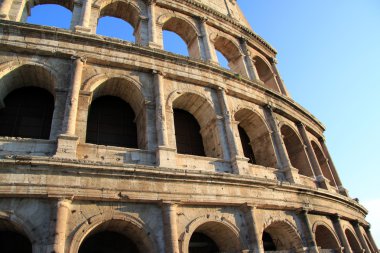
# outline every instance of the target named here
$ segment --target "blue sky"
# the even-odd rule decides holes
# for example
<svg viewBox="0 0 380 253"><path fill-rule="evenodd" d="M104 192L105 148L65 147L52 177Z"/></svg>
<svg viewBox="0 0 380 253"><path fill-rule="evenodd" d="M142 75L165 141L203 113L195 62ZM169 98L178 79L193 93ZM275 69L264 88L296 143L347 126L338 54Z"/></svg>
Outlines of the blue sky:
<svg viewBox="0 0 380 253"><path fill-rule="evenodd" d="M380 166L378 160L380 148L380 95L380 0L320 0L316 1L298 0L237 0L254 31L262 37L278 50L279 70L291 94L292 98L312 113L325 124L327 130L325 134L330 152L345 187L349 190L351 197L357 197L370 211L368 219L372 224L372 232L376 241L380 244L380 201L379 176ZM123 36L128 40L132 40L130 25L118 23L111 19L105 19L100 21L104 26L111 23L118 32L107 34L107 29L100 28L100 34L111 36ZM54 18L47 16L45 10L44 15L38 14L38 8L34 8L29 22L42 22L32 18L46 16L47 22L58 21L52 26L61 26L65 15L60 16L58 11L48 12L54 14ZM168 33L166 37L177 46L166 49L182 52L184 47L175 35ZM62 26L69 27L69 22ZM125 31L124 35L119 31Z"/></svg>

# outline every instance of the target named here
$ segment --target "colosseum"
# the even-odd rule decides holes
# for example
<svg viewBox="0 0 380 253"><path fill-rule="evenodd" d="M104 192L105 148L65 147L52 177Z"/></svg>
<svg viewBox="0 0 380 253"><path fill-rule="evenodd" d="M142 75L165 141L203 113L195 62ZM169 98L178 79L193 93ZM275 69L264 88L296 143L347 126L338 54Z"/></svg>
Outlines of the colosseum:
<svg viewBox="0 0 380 253"><path fill-rule="evenodd" d="M343 186L325 143L323 125L311 114L291 99L276 67L276 51L253 31L234 0L1 0L0 10L0 252L5 253L259 253L267 252L374 253L379 252L371 235L369 223L365 220L368 211L349 195ZM72 12L71 28L65 29L26 23L32 7L44 4L61 5ZM135 43L97 35L96 30L99 19L106 16L116 17L129 23L134 28ZM163 31L175 32L187 44L188 58L164 50ZM228 70L219 65L216 51L228 60Z"/></svg>

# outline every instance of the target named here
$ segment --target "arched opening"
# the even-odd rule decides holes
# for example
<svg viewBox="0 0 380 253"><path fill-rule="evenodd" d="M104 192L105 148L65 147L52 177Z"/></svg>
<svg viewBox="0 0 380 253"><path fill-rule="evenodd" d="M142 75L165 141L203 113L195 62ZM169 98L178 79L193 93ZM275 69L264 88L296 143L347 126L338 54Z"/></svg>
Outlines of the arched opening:
<svg viewBox="0 0 380 253"><path fill-rule="evenodd" d="M336 186L336 184L333 176L329 167L328 162L318 145L313 141L311 142L313 149L313 150L316 156L321 169L324 177L325 177L330 181L330 185L335 186Z"/></svg>
<svg viewBox="0 0 380 253"><path fill-rule="evenodd" d="M269 131L266 125L260 116L252 111L247 109L243 109L238 111L235 115L235 120L239 122L238 128L244 154L248 159L249 157L251 163L263 166L270 167L276 167L276 158L274 148L271 139Z"/></svg>
<svg viewBox="0 0 380 253"><path fill-rule="evenodd" d="M204 148L203 146L202 137L200 133L200 127L196 119L191 114L184 110L178 109L174 109L174 120L176 140L177 152L181 154L187 154L201 156L205 156Z"/></svg>
<svg viewBox="0 0 380 253"><path fill-rule="evenodd" d="M25 234L18 228L10 222L5 220L0 220L0 238L1 252L4 253L32 253L32 244L31 242Z"/></svg>
<svg viewBox="0 0 380 253"><path fill-rule="evenodd" d="M115 219L117 220L113 220L107 221L99 225L88 234L81 243L78 252L81 253L122 253L154 253L149 235L149 234L140 227L127 221Z"/></svg>
<svg viewBox="0 0 380 253"><path fill-rule="evenodd" d="M215 253L220 252L219 248L218 247L213 240L206 235L202 233L196 232L198 233L193 233L193 234L190 240L189 247L189 253Z"/></svg>
<svg viewBox="0 0 380 253"><path fill-rule="evenodd" d="M135 116L134 112L130 105L120 98L113 96L102 96L93 101L90 108L88 118L87 127L86 142L101 145L119 146L120 147L137 148L137 130L135 122L134 123Z"/></svg>
<svg viewBox="0 0 380 253"><path fill-rule="evenodd" d="M297 169L298 169L300 174L306 176L313 177L313 173L309 163L308 158L305 151L304 146L295 131L290 127L284 124L281 128L281 132L291 164Z"/></svg>
<svg viewBox="0 0 380 253"><path fill-rule="evenodd" d="M116 38L132 42L135 42L134 32L134 28L127 22L119 18L112 17L108 16L104 16L98 20L98 24L96 32L100 35L109 37ZM112 29L109 28L112 27Z"/></svg>
<svg viewBox="0 0 380 253"><path fill-rule="evenodd" d="M319 225L316 227L315 234L316 245L322 249L332 250L335 252L340 252L340 244L339 244L337 239L331 231L330 229L323 225Z"/></svg>
<svg viewBox="0 0 380 253"><path fill-rule="evenodd" d="M301 249L303 249L302 241L300 237L296 231L292 226L285 222L281 221L276 221L272 223L263 231L262 240L264 251L291 251L296 252Z"/></svg>
<svg viewBox="0 0 380 253"><path fill-rule="evenodd" d="M49 92L44 89L36 87L24 87L12 91L4 100L4 107L0 109L0 136L5 136L40 139L49 139L52 119L54 108L54 97Z"/></svg>
<svg viewBox="0 0 380 253"><path fill-rule="evenodd" d="M107 79L93 90L92 102L89 107L89 111L87 117L86 138L86 142L95 144L108 145L132 148L147 149L146 132L147 131L145 101L140 89L132 81L119 77Z"/></svg>
<svg viewBox="0 0 380 253"><path fill-rule="evenodd" d="M247 76L246 72L243 58L238 46L233 43L233 42L226 38L221 36L219 36L214 40L214 45L216 52L220 52L227 61L228 63L228 68L232 71L242 75L243 76ZM223 65L223 57L220 62L219 62L222 67Z"/></svg>
<svg viewBox="0 0 380 253"><path fill-rule="evenodd" d="M364 236L366 243L368 246L371 252L372 253L376 253L377 252L372 244L373 243L370 243L369 239L368 239L366 234L362 235Z"/></svg>
<svg viewBox="0 0 380 253"><path fill-rule="evenodd" d="M173 32L167 31L163 31L163 38L164 46L164 50L177 54L183 55L185 56L189 56L188 49L186 43L182 39L180 36Z"/></svg>
<svg viewBox="0 0 380 253"><path fill-rule="evenodd" d="M211 221L203 224L196 228L196 229L192 234L189 242L188 249L188 253L205 253L234 252L241 252L241 246L240 241L238 237L230 228L223 224L218 222Z"/></svg>
<svg viewBox="0 0 380 253"><path fill-rule="evenodd" d="M119 38L125 40L131 41L132 42L141 43L141 39L140 35L139 26L140 15L139 11L136 7L129 3L122 1L112 1L112 2L101 8L98 21L97 30L97 34L106 36Z"/></svg>
<svg viewBox="0 0 380 253"><path fill-rule="evenodd" d="M189 22L181 18L177 17L170 17L162 26L163 36L164 48L171 48L172 43L169 39L173 37L163 31L168 31L172 32L176 34L184 41L187 46L187 51L188 51L187 55L192 58L198 59L201 58L197 31ZM186 55L184 52L180 54ZM175 50L174 53L178 53Z"/></svg>
<svg viewBox="0 0 380 253"><path fill-rule="evenodd" d="M221 147L218 143L220 143L219 138L219 132L218 126L216 120L216 114L212 106L206 99L199 95L192 93L184 93L175 99L172 104L173 110L178 109L185 111L190 114L195 118L196 122L200 126L200 130L191 129L193 133L199 132L201 136L204 149L204 154L209 157L223 158L223 153ZM174 123L180 121L177 119L175 119L176 115L181 115L185 118L184 113L179 114L173 114L174 119L173 120ZM180 124L185 127L188 123L184 122ZM190 117L187 113L186 119L190 119ZM174 128L180 126L178 123L176 127L174 124ZM174 133L177 139L177 132ZM195 121L191 121L194 123L193 126L195 126ZM200 147L199 143L197 146Z"/></svg>
<svg viewBox="0 0 380 253"><path fill-rule="evenodd" d="M357 239L353 233L348 229L346 229L345 232L346 237L348 241L352 252L354 253L358 253L362 252L361 246L360 245Z"/></svg>
<svg viewBox="0 0 380 253"><path fill-rule="evenodd" d="M220 51L216 50L216 53L219 65L224 68L230 70L230 67L227 59L226 58Z"/></svg>
<svg viewBox="0 0 380 253"><path fill-rule="evenodd" d="M56 27L65 29L69 29L71 25L72 17L72 10L73 6L71 1L43 1L39 1L39 5L36 6L31 9L31 14L26 20L27 23L40 25ZM43 4L45 2L48 4Z"/></svg>
<svg viewBox="0 0 380 253"><path fill-rule="evenodd" d="M252 60L255 62L255 66L258 74L259 75L259 79L263 82L266 87L272 90L279 92L279 88L274 74L269 66L259 57L256 57Z"/></svg>

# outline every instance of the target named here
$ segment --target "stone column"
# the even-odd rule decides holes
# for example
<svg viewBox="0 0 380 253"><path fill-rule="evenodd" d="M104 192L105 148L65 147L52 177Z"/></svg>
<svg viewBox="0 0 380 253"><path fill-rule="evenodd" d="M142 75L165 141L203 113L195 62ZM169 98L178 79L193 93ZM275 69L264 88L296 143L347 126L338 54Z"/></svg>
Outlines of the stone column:
<svg viewBox="0 0 380 253"><path fill-rule="evenodd" d="M177 226L177 205L173 203L169 202L163 202L162 205L163 222L164 226L165 250L166 253L179 253L178 235Z"/></svg>
<svg viewBox="0 0 380 253"><path fill-rule="evenodd" d="M65 253L66 232L67 228L68 219L71 207L71 200L64 199L59 201L57 205L57 213L55 229L55 235L53 248L53 252L58 253Z"/></svg>
<svg viewBox="0 0 380 253"><path fill-rule="evenodd" d="M351 248L349 244L345 234L341 223L341 219L340 215L337 214L332 217L332 218L334 225L335 229L342 244L344 248L344 253L352 253Z"/></svg>
<svg viewBox="0 0 380 253"><path fill-rule="evenodd" d="M247 223L249 235L250 237L250 252L260 253L264 253L264 251L262 243L262 236L259 232L257 225L256 212L256 206L248 204L247 203L244 207L243 205L243 210L245 214L245 219Z"/></svg>
<svg viewBox="0 0 380 253"><path fill-rule="evenodd" d="M77 26L75 26L75 31L82 32L91 32L90 23L92 7L92 1L94 0L82 0L82 9L81 13L80 24Z"/></svg>
<svg viewBox="0 0 380 253"><path fill-rule="evenodd" d="M329 189L330 187L328 180L324 177L323 173L318 160L315 153L309 138L308 137L307 132L305 126L302 122L298 122L297 125L299 131L301 135L303 142L306 147L306 150L313 169L313 172L317 180L321 187L325 189Z"/></svg>
<svg viewBox="0 0 380 253"><path fill-rule="evenodd" d="M302 220L303 220L304 232L306 236L307 244L310 253L318 253L318 248L314 235L310 221L308 215L309 210L305 209L302 209L300 213Z"/></svg>
<svg viewBox="0 0 380 253"><path fill-rule="evenodd" d="M285 144L280 130L277 124L274 114L273 109L271 105L266 105L264 109L266 119L271 129L272 133L272 139L274 143L275 152L277 157L277 165L284 173L286 177L290 182L295 183L299 183L300 181L298 173L298 170L293 167L289 158Z"/></svg>
<svg viewBox="0 0 380 253"><path fill-rule="evenodd" d="M1 4L0 5L0 19L9 19L9 12L12 4L12 0L3 0Z"/></svg>
<svg viewBox="0 0 380 253"><path fill-rule="evenodd" d="M361 246L365 251L367 253L371 253L370 247L367 243L362 233L360 228L360 224L358 220L354 220L356 221L351 222L357 236L360 242Z"/></svg>
<svg viewBox="0 0 380 253"><path fill-rule="evenodd" d="M327 146L326 146L324 138L321 137L319 140L323 150L323 152L325 155L332 174L335 181L340 193L345 196L348 196L348 192L343 186L334 164L329 153Z"/></svg>
<svg viewBox="0 0 380 253"><path fill-rule="evenodd" d="M76 158L76 150L78 142L78 137L75 135L78 107L79 94L82 82L82 75L85 59L80 57L73 57L74 62L73 69L71 84L66 102L65 112L63 126L63 132L58 138L57 151L55 156L65 158Z"/></svg>
<svg viewBox="0 0 380 253"><path fill-rule="evenodd" d="M273 59L272 57L271 64L274 74L275 78L282 94L290 97L290 95L284 83L279 74L279 72L277 68L277 61L274 57Z"/></svg>
<svg viewBox="0 0 380 253"><path fill-rule="evenodd" d="M377 244L376 246L375 240L374 240L370 231L370 226L366 226L368 227L365 227L365 230L369 240L372 245L372 248L376 250L375 251L376 253L380 252L378 250Z"/></svg>
<svg viewBox="0 0 380 253"><path fill-rule="evenodd" d="M147 2L148 6L148 20L149 46L155 48L161 48L157 42L157 34L156 19L157 21L156 12L156 0L150 0Z"/></svg>
<svg viewBox="0 0 380 253"><path fill-rule="evenodd" d="M215 50L210 40L208 31L207 26L207 24L208 18L204 17L199 17L200 21L200 27L202 39L204 46L205 52L205 60L209 61L212 63L218 63L218 61Z"/></svg>
<svg viewBox="0 0 380 253"><path fill-rule="evenodd" d="M245 38L241 37L240 39L241 45L244 55L244 59L246 63L249 76L250 79L253 80L260 81L258 73L256 68L255 63L251 57L251 55L248 49L247 41Z"/></svg>
<svg viewBox="0 0 380 253"><path fill-rule="evenodd" d="M233 164L233 169L236 174L247 174L246 168L248 167L248 159L244 157L239 147L239 140L236 134L237 134L234 130L232 116L228 107L228 100L225 89L221 87L219 87L217 92L220 103L223 116L224 125L226 130L226 134L230 155L231 160Z"/></svg>
<svg viewBox="0 0 380 253"><path fill-rule="evenodd" d="M166 120L166 107L164 89L165 91L164 82L164 74L159 71L153 70L154 88L155 93L156 115L156 120L155 118L156 124L157 142L156 161L157 165L163 167L172 167L176 165L172 162L176 160L176 149L169 147Z"/></svg>

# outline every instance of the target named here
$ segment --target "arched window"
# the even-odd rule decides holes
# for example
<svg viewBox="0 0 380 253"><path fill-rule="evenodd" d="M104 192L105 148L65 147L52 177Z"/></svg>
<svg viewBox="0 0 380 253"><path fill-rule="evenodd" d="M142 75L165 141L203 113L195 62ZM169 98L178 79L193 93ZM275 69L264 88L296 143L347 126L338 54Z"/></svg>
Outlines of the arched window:
<svg viewBox="0 0 380 253"><path fill-rule="evenodd" d="M109 37L117 38L128 41L133 42L135 42L134 32L134 28L127 22L119 18L112 17L108 16L104 16L98 20L97 33L97 34Z"/></svg>
<svg viewBox="0 0 380 253"><path fill-rule="evenodd" d="M220 251L214 241L206 235L202 233L196 232L191 237L189 245L189 253L215 253L220 252Z"/></svg>
<svg viewBox="0 0 380 253"><path fill-rule="evenodd" d="M32 244L28 237L26 237L24 233L17 227L13 224L7 220L0 220L0 238L1 252L4 253L16 253L20 252L25 253L32 253Z"/></svg>
<svg viewBox="0 0 380 253"><path fill-rule="evenodd" d="M315 239L318 247L320 247L322 249L336 250L336 252L339 252L340 251L340 247L339 243L334 235L326 226L322 225L318 225L315 231Z"/></svg>
<svg viewBox="0 0 380 253"><path fill-rule="evenodd" d="M139 10L135 6L130 3L116 0L102 7L99 14L98 25L97 30L97 34L124 39L137 43L141 43L140 31L138 30L142 27L139 26L140 14ZM134 36L134 38L131 37Z"/></svg>
<svg viewBox="0 0 380 253"><path fill-rule="evenodd" d="M216 50L216 53L219 64L222 67L230 70L230 65L229 67L228 60L226 58L220 51Z"/></svg>
<svg viewBox="0 0 380 253"><path fill-rule="evenodd" d="M0 136L6 136L41 139L49 139L52 119L54 108L54 97L47 91L41 88L33 87L26 87L13 90L4 100L5 107L0 110Z"/></svg>
<svg viewBox="0 0 380 253"><path fill-rule="evenodd" d="M303 247L302 241L295 228L286 222L282 221L275 221L265 228L262 235L262 240L264 251L295 252L302 251Z"/></svg>
<svg viewBox="0 0 380 253"><path fill-rule="evenodd" d="M72 5L70 4L65 5L51 4L42 4L36 6L31 9L31 16L28 17L26 21L28 23L56 27L60 28L69 29L71 25L72 15ZM71 2L69 1L61 1L64 2Z"/></svg>
<svg viewBox="0 0 380 253"><path fill-rule="evenodd" d="M180 36L173 32L164 30L163 33L164 50L174 53L179 54L186 56L190 56L189 55L186 43L184 42Z"/></svg>
<svg viewBox="0 0 380 253"><path fill-rule="evenodd" d="M280 91L274 74L269 66L259 57L256 57L252 60L254 60L256 69L259 76L259 79L263 82L266 87L270 89L278 92Z"/></svg>
<svg viewBox="0 0 380 253"><path fill-rule="evenodd" d="M275 167L277 162L274 149L268 128L262 118L256 113L248 109L242 109L235 113L234 117L237 122L239 122L238 128L239 134L241 140L244 156L250 159L249 161L250 163L273 168Z"/></svg>
<svg viewBox="0 0 380 253"><path fill-rule="evenodd" d="M127 237L122 234L116 232L108 231L103 231L94 234L86 238L79 249L79 253L91 253L95 252L100 253L118 253L123 252L140 253L135 243Z"/></svg>
<svg viewBox="0 0 380 253"><path fill-rule="evenodd" d="M174 109L174 118L175 132L176 138L177 152L181 154L188 154L192 155L205 156L204 148L203 146L202 137L200 133L200 127L196 119L191 114L184 110L178 109Z"/></svg>
<svg viewBox="0 0 380 253"><path fill-rule="evenodd" d="M226 38L221 36L217 36L214 42L214 47L216 51L216 52L218 56L218 51L223 57L219 55L218 59L221 66L231 70L232 71L242 75L243 76L247 76L247 74L245 68L245 64L240 50L238 46L229 39ZM229 63L227 64L225 63L225 59ZM228 65L228 67L225 66Z"/></svg>
<svg viewBox="0 0 380 253"><path fill-rule="evenodd" d="M329 167L328 162L323 153L317 144L313 141L311 143L315 154L316 156L321 169L324 177L325 177L330 181L330 185L335 186L336 186L336 184L333 176Z"/></svg>
<svg viewBox="0 0 380 253"><path fill-rule="evenodd" d="M346 237L348 241L352 252L355 253L361 253L362 251L361 247L359 242L353 233L348 229L346 229L345 232Z"/></svg>
<svg viewBox="0 0 380 253"><path fill-rule="evenodd" d="M137 148L137 129L134 121L135 117L135 114L130 105L120 98L113 96L103 96L94 100L91 105L88 117L87 127L86 142L100 145L121 146L119 147Z"/></svg>
<svg viewBox="0 0 380 253"><path fill-rule="evenodd" d="M249 163L256 164L256 160L251 146L250 140L247 134L244 129L240 126L238 126L238 129L241 141L244 154L245 157L249 158Z"/></svg>
<svg viewBox="0 0 380 253"><path fill-rule="evenodd" d="M291 164L297 169L298 169L300 174L311 177L313 176L313 173L309 163L308 158L306 154L304 146L301 141L299 137L296 133L291 127L285 125L281 127L281 132Z"/></svg>
<svg viewBox="0 0 380 253"><path fill-rule="evenodd" d="M180 37L182 41L186 43L187 49L187 53L180 51L182 52L178 52L183 55L187 55L190 57L198 59L201 58L198 36L196 29L191 23L184 19L177 17L171 17L162 24L163 40L165 49L169 49L174 48L170 45L173 45L173 41L169 40L173 38L173 35L169 33L165 33L165 31L173 32ZM177 44L179 40L175 37L175 41ZM178 53L176 49L171 52ZM183 42L179 42L181 44Z"/></svg>

